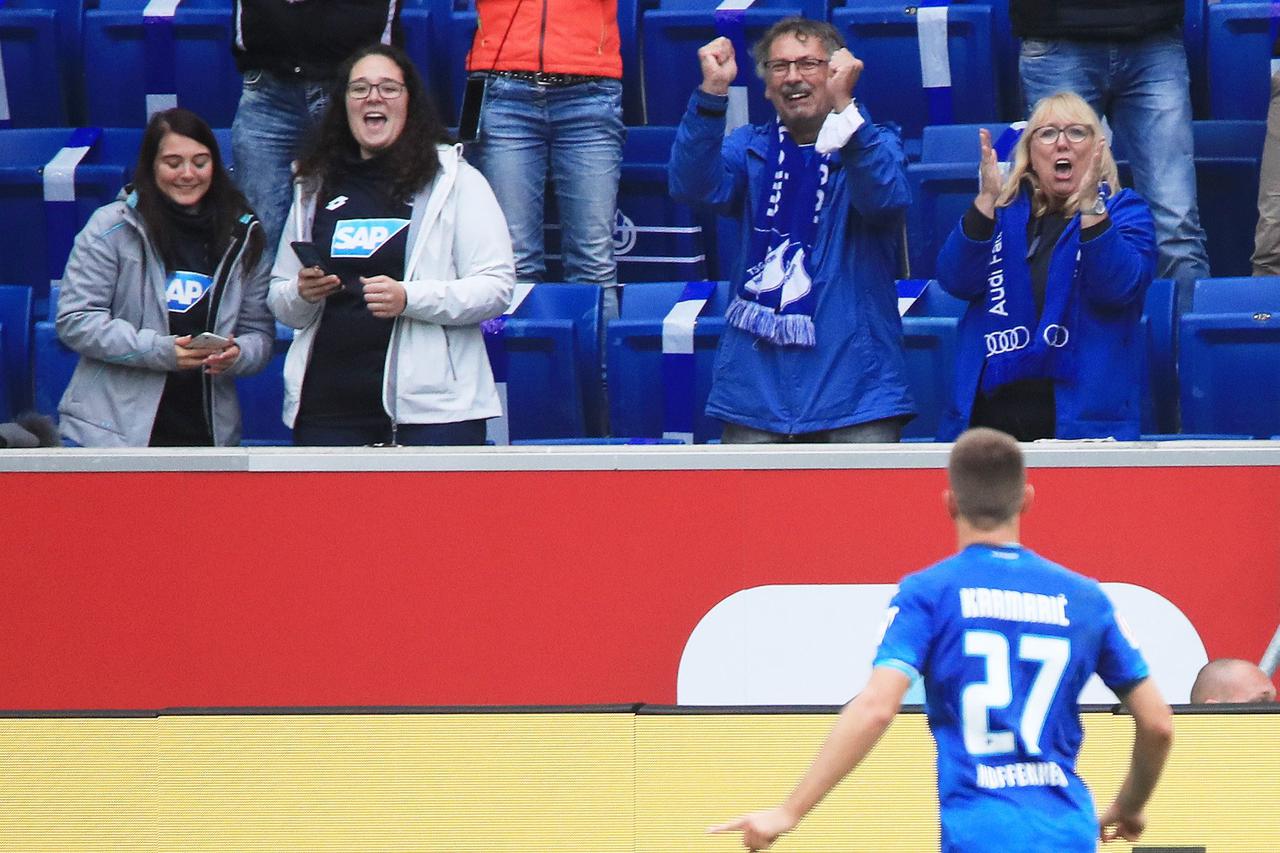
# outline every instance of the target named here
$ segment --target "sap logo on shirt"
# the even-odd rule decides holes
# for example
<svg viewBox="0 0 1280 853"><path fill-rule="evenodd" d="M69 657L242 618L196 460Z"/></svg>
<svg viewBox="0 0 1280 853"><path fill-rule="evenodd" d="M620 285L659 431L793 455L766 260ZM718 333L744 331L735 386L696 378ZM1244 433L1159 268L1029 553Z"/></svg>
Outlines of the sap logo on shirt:
<svg viewBox="0 0 1280 853"><path fill-rule="evenodd" d="M386 218L384 219L363 219L341 220L335 225L330 251L331 257L368 258L377 252L383 245L407 226L410 220Z"/></svg>
<svg viewBox="0 0 1280 853"><path fill-rule="evenodd" d="M201 301L211 288L213 283L213 277L187 271L175 271L171 276L166 286L166 296L169 312L185 313Z"/></svg>

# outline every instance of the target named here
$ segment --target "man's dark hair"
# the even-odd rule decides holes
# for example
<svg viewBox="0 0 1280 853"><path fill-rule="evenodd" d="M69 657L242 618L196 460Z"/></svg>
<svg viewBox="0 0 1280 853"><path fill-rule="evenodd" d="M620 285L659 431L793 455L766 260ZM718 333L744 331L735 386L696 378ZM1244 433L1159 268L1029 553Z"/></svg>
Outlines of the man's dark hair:
<svg viewBox="0 0 1280 853"><path fill-rule="evenodd" d="M791 35L801 42L806 42L811 38L819 39L829 56L839 49L845 47L845 43L836 28L827 22L814 20L798 16L792 16L779 21L769 28L755 44L752 51L756 66L757 74L763 79L765 75L764 63L769 60L772 44L778 38L785 35Z"/></svg>
<svg viewBox="0 0 1280 853"><path fill-rule="evenodd" d="M158 112L152 116L144 132L133 178L133 188L137 195L137 209L160 255L169 266L176 260L174 243L178 238L163 205L169 201L157 184L155 176L155 161L165 134L172 133L189 138L207 148L211 154L212 174L210 186L200 203L201 210L212 210L215 258L225 250L240 217L251 210L246 199L225 171L216 138L209 126L198 114L183 108L174 108ZM245 256L244 268L251 271L257 264L266 245L260 228L251 233Z"/></svg>
<svg viewBox="0 0 1280 853"><path fill-rule="evenodd" d="M993 429L979 427L966 431L956 440L950 455L948 470L950 485L961 517L980 530L991 530L1015 518L1022 508L1026 478L1022 452L1014 439L1006 434Z"/></svg>
<svg viewBox="0 0 1280 853"><path fill-rule="evenodd" d="M453 142L413 62L401 49L391 45L375 44L356 51L338 69L328 106L316 134L311 139L299 163L297 173L301 177L317 178L326 185L332 185L341 179L350 160L359 158L359 147L349 127L346 106L346 90L353 67L361 60L372 55L384 56L396 64L402 73L407 103L405 125L400 135L380 156L385 157L392 184L392 193L396 201L407 202L434 178L439 168L436 144Z"/></svg>

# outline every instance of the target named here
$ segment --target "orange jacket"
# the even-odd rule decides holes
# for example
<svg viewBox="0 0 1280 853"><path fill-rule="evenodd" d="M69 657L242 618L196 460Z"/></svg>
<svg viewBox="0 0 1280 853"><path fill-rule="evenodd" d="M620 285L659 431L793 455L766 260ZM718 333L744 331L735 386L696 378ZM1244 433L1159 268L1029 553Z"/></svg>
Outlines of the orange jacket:
<svg viewBox="0 0 1280 853"><path fill-rule="evenodd" d="M622 73L616 0L477 0L478 26L467 62L467 71L511 70L589 75L621 79Z"/></svg>

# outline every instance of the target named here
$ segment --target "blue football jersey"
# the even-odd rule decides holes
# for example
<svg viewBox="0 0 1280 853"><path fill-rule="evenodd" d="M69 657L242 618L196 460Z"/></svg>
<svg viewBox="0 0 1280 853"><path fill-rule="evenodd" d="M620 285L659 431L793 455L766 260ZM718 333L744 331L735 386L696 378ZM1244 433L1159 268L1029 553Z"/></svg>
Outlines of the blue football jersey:
<svg viewBox="0 0 1280 853"><path fill-rule="evenodd" d="M928 721L936 742L943 853L994 851L1095 852L1097 828L1092 796L1074 769L1082 738L1077 699L1087 680L1096 672L1111 689L1121 693L1149 674L1136 643L1098 584L1018 546L972 545L953 557L903 579L890 606L885 632L874 663L924 678Z"/></svg>

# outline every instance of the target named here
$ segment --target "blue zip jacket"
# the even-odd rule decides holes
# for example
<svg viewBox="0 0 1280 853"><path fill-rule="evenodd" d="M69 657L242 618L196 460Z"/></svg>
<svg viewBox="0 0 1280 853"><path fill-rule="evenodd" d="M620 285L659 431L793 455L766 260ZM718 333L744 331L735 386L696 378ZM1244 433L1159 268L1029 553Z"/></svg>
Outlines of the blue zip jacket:
<svg viewBox="0 0 1280 853"><path fill-rule="evenodd" d="M1111 226L1096 238L1081 242L1078 262L1050 263L1048 288L1079 270L1077 297L1068 324L1079 350L1075 382L1058 381L1054 388L1057 439L1114 437L1121 440L1136 440L1140 433L1141 393L1146 361L1140 322L1146 290L1152 280L1157 254L1153 222L1146 202L1134 192L1125 188L1107 202ZM954 398L939 427L938 440L952 440L968 427L986 355L983 318L992 240L976 241L967 237L959 223L944 244L938 259L938 282L947 292L970 303L959 325ZM1025 230L1031 212L1029 192L1023 192L1008 206L996 209L996 233L1016 228Z"/></svg>
<svg viewBox="0 0 1280 853"><path fill-rule="evenodd" d="M908 419L915 411L907 386L895 283L898 242L903 212L910 202L901 146L895 133L866 121L845 145L827 183L828 200L821 213L812 259L817 296L814 315L816 347L777 347L733 327L726 328L717 354L706 414L721 420L778 433L794 434L834 429L896 416ZM727 98L695 90L675 137L669 168L669 191L678 202L713 208L719 214L739 218L740 246L747 246L757 202L771 177L765 162L771 125L745 126L724 137ZM744 280L746 259L738 257L731 276L735 286Z"/></svg>

